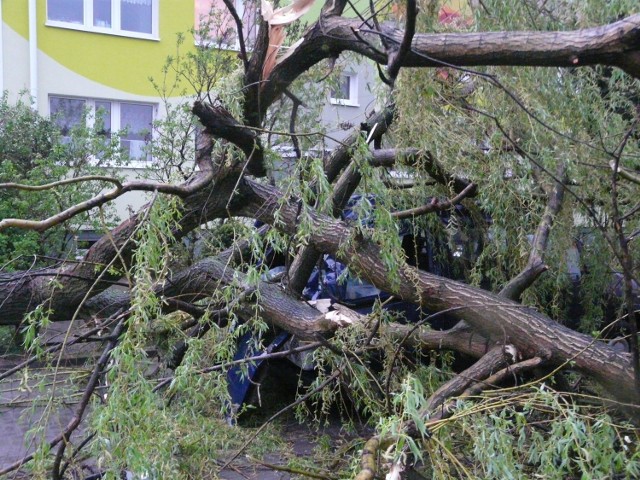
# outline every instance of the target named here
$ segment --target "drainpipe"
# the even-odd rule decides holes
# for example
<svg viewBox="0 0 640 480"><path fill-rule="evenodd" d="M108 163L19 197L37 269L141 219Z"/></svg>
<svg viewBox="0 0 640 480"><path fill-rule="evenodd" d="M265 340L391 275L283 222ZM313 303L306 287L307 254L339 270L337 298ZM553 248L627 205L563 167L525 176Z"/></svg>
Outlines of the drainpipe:
<svg viewBox="0 0 640 480"><path fill-rule="evenodd" d="M38 110L38 67L37 56L38 52L37 35L37 29L36 0L29 0L28 8L29 10L29 54L30 76L30 92L33 109Z"/></svg>
<svg viewBox="0 0 640 480"><path fill-rule="evenodd" d="M3 28L2 5L2 0L0 0L0 95L4 95L4 73L3 52Z"/></svg>
<svg viewBox="0 0 640 480"><path fill-rule="evenodd" d="M2 55L4 51L4 43L2 40L2 32L5 30L2 26L2 0L0 0L0 95L4 95L4 59Z"/></svg>

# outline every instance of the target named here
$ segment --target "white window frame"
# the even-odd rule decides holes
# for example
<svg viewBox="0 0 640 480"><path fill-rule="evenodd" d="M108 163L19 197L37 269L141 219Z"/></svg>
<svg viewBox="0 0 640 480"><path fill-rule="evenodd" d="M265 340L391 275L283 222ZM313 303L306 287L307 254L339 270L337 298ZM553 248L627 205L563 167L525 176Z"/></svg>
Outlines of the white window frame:
<svg viewBox="0 0 640 480"><path fill-rule="evenodd" d="M121 29L121 0L113 0L111 9L112 27L99 27L93 25L93 0L83 0L83 23L81 24L56 20L50 20L48 12L49 4L49 0L46 1L47 15L46 26L89 32L133 38L160 41L158 28L159 22L159 0L152 0L152 33L145 33L126 30Z"/></svg>
<svg viewBox="0 0 640 480"><path fill-rule="evenodd" d="M87 126L92 128L95 124L96 114L96 102L109 102L111 105L111 125L110 132L113 134L121 131L121 104L128 104L150 106L152 107L152 123L158 118L158 104L149 102L144 102L125 100L121 99L117 100L106 98L91 98L60 94L50 94L48 103L49 117L52 117L51 106L51 98L57 98L77 100L81 100L85 102L85 108L88 108L90 113L87 119ZM135 158L131 158L125 167L132 168L148 167L153 159L149 156L145 159Z"/></svg>
<svg viewBox="0 0 640 480"><path fill-rule="evenodd" d="M340 106L344 106L359 107L358 94L358 74L354 72L343 72L341 75L349 78L349 97L345 99L341 99L335 98L330 95L330 103L334 105Z"/></svg>

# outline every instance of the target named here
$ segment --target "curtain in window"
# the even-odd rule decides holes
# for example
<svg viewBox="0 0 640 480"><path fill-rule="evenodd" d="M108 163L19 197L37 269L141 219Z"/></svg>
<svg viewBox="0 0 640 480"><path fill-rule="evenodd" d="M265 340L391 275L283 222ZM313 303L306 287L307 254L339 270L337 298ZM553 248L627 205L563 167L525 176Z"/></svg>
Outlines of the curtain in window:
<svg viewBox="0 0 640 480"><path fill-rule="evenodd" d="M151 140L151 135L153 116L153 107L150 105L145 105L122 103L120 106L121 128L126 129L127 133L121 140L122 147L128 152L131 159L137 159L141 160L149 157L145 150L146 145Z"/></svg>
<svg viewBox="0 0 640 480"><path fill-rule="evenodd" d="M111 8L112 10L111 0L93 0L93 25L97 27L108 28L112 27Z"/></svg>
<svg viewBox="0 0 640 480"><path fill-rule="evenodd" d="M121 28L123 30L152 34L152 0L121 0Z"/></svg>
<svg viewBox="0 0 640 480"><path fill-rule="evenodd" d="M50 110L51 116L59 127L63 137L68 137L72 128L77 125L81 125L85 109L85 101L80 99L75 99L51 96L50 99Z"/></svg>

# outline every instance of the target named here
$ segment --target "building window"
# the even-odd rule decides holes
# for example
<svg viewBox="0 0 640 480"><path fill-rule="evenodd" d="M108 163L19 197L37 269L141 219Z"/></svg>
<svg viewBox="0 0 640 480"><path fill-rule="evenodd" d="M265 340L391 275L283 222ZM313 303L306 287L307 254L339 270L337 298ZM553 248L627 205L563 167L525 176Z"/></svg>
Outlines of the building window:
<svg viewBox="0 0 640 480"><path fill-rule="evenodd" d="M84 116L86 105L85 100L80 99L57 97L50 97L50 108L51 116L55 121L59 128L64 139L68 140L72 128L80 124Z"/></svg>
<svg viewBox="0 0 640 480"><path fill-rule="evenodd" d="M94 122L96 118L101 118L102 134L107 138L111 138L112 132L120 132L120 143L124 153L132 160L142 161L151 159L147 147L151 139L152 126L154 115L155 105L149 104L90 99L81 99L57 96L50 96L50 114L60 128L63 136L68 142L71 129L80 124L84 117Z"/></svg>
<svg viewBox="0 0 640 480"><path fill-rule="evenodd" d="M47 0L47 25L59 27L142 38L150 38L157 39L158 11L158 0Z"/></svg>
<svg viewBox="0 0 640 480"><path fill-rule="evenodd" d="M195 19L196 43L201 46L239 50L240 43L236 23L222 0L195 0ZM234 0L235 9L243 24L243 30L242 34L247 48L252 48L256 41L259 24L257 17L257 2L253 0Z"/></svg>
<svg viewBox="0 0 640 480"><path fill-rule="evenodd" d="M336 88L332 89L330 96L330 102L335 105L350 106L359 106L358 99L358 79L356 74L352 73L342 74L339 79Z"/></svg>

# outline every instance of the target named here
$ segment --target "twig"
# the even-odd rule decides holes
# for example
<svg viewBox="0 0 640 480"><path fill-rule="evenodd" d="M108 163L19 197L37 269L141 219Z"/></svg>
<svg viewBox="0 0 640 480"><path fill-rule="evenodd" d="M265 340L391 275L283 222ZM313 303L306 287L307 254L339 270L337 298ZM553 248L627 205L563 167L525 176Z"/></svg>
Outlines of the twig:
<svg viewBox="0 0 640 480"><path fill-rule="evenodd" d="M283 351L267 353L228 362L192 372L194 374L202 374L225 369L238 365L251 362L257 362L270 359L282 358L292 354L298 353L314 349L322 346L322 342L314 342L303 346ZM154 393L173 381L175 377L167 377L152 389Z"/></svg>
<svg viewBox="0 0 640 480"><path fill-rule="evenodd" d="M95 436L97 432L92 432L77 446L69 457L62 466L60 470L60 477L64 477L64 474L70 464L71 459L73 459Z"/></svg>
<svg viewBox="0 0 640 480"><path fill-rule="evenodd" d="M16 189L28 191L45 191L60 186L77 183L88 181L101 181L113 183L117 187L122 188L122 184L118 179L107 176L102 176L92 175L90 176L84 176L65 179L58 181L42 185L29 185L14 183L0 183L0 189Z"/></svg>
<svg viewBox="0 0 640 480"><path fill-rule="evenodd" d="M40 221L11 218L7 218L0 221L0 231L12 227L41 232L66 221L81 213L103 205L131 191L152 191L184 197L192 194L207 185L214 177L214 170L208 170L196 176L196 180L192 183L186 182L180 185L149 181L133 181L122 184L116 184L115 188L110 191L99 194L89 199L74 205L65 210Z"/></svg>
<svg viewBox="0 0 640 480"><path fill-rule="evenodd" d="M239 42L240 53L244 68L245 74L249 68L249 61L247 55L245 43L244 39L243 26L243 22L239 16L232 0L222 0L232 16L236 24L237 34Z"/></svg>
<svg viewBox="0 0 640 480"><path fill-rule="evenodd" d="M40 358L61 349L65 344L65 342L60 342L55 345L47 349L40 355L35 355L8 370L4 372L0 373L0 380L7 378L24 368L25 368L34 363ZM102 330L106 328L112 323L122 318L120 315L128 315L128 311L123 313L118 312L113 319L107 321L104 325L94 328L70 341L66 342L66 346L70 346L81 342L85 339L90 337Z"/></svg>
<svg viewBox="0 0 640 480"><path fill-rule="evenodd" d="M416 0L406 0L406 18L404 35L401 43L397 51L389 54L389 64L387 72L392 82L394 82L399 72L403 62L408 53L411 51L411 45L415 32L417 9Z"/></svg>
<svg viewBox="0 0 640 480"><path fill-rule="evenodd" d="M440 211L448 209L457 204L465 198L472 192L475 191L476 184L470 183L465 189L453 198L443 202L439 202L435 197L430 204L402 211L394 212L390 213L392 217L398 219L413 217L436 211Z"/></svg>

